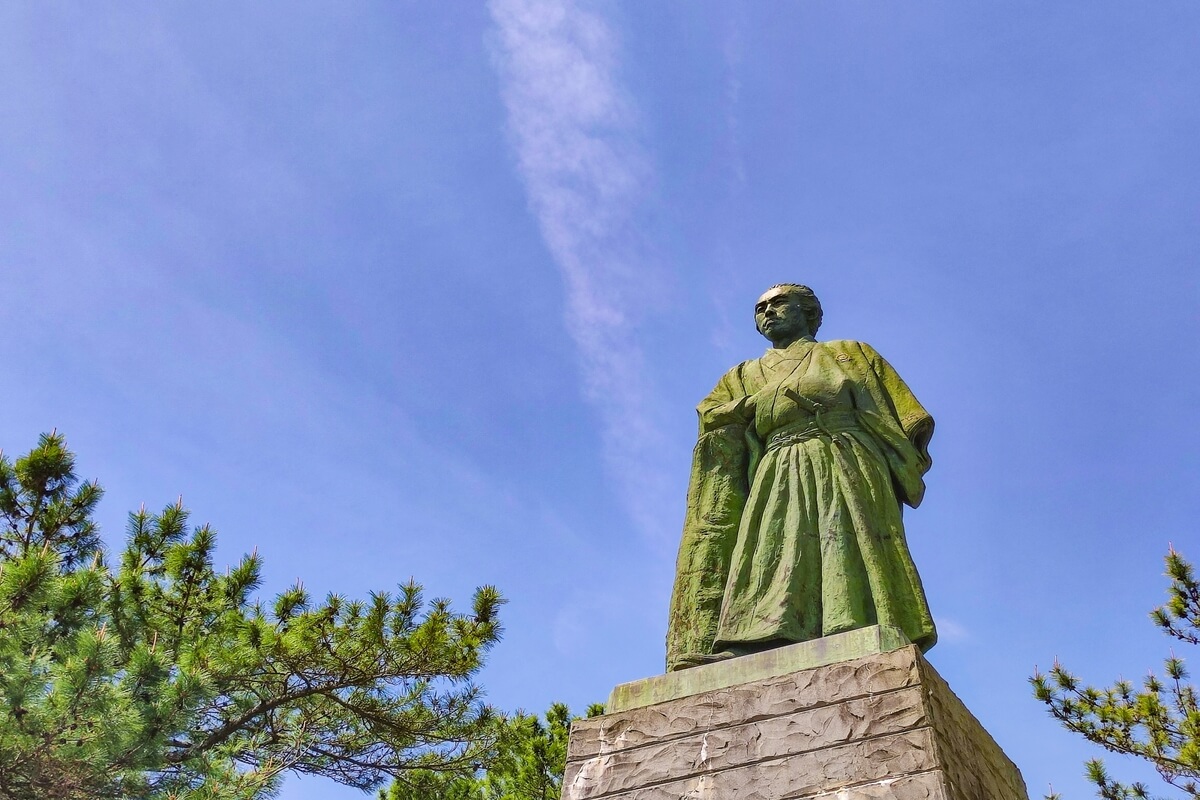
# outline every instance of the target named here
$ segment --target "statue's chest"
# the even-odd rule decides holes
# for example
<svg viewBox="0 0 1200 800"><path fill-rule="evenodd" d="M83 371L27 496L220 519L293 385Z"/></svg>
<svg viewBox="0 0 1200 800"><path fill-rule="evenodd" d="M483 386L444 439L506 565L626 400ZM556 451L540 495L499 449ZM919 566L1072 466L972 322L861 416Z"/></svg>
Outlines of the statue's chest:
<svg viewBox="0 0 1200 800"><path fill-rule="evenodd" d="M789 360L781 359L773 365L767 365L763 372L763 401L756 407L758 428L774 428L781 424L813 415L818 410L848 409L854 406L854 384L839 363L821 353L814 353L803 359Z"/></svg>

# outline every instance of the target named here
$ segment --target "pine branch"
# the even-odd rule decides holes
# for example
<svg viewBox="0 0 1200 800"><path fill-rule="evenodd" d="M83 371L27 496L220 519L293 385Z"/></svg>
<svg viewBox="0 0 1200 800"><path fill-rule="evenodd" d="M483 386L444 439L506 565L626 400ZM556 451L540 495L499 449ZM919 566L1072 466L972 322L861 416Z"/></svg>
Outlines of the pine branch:
<svg viewBox="0 0 1200 800"><path fill-rule="evenodd" d="M1150 763L1165 783L1183 791L1196 800L1200 800L1196 782L1200 779L1200 717L1195 688L1188 683L1185 662L1172 654L1164 663L1166 683L1151 672L1145 679L1142 691L1135 691L1130 683L1121 680L1104 689L1082 685L1077 677L1056 662L1047 676L1037 672L1030 678L1035 697L1046 705L1048 712L1068 729L1113 753L1135 756ZM1168 603L1150 613L1153 621L1167 633L1183 641L1196 642L1200 615L1200 586L1196 582L1191 565L1172 549L1166 557L1166 574L1171 580ZM1088 761L1088 777L1104 800L1126 800L1150 797L1148 789L1139 783L1126 785L1112 779L1101 760Z"/></svg>

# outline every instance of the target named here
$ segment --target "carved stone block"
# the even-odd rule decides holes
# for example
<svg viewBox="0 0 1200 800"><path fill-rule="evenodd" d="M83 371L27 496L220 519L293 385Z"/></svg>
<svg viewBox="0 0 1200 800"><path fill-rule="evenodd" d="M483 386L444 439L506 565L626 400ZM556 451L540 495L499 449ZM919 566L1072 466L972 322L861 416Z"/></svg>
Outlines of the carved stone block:
<svg viewBox="0 0 1200 800"><path fill-rule="evenodd" d="M576 722L572 727L563 792L563 800L804 800L832 794L842 800L1029 800L1020 773L914 646L910 646L715 689Z"/></svg>

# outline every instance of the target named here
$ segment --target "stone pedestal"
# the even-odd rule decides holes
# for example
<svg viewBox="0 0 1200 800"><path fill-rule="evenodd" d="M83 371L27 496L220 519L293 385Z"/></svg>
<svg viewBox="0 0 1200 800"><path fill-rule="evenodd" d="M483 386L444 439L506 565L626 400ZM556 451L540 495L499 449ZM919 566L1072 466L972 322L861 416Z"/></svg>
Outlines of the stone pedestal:
<svg viewBox="0 0 1200 800"><path fill-rule="evenodd" d="M1029 800L1020 773L914 646L907 644L899 632L877 627L618 686L605 716L578 721L572 726L563 791L564 800L796 800L829 795L837 800L888 798L920 800Z"/></svg>

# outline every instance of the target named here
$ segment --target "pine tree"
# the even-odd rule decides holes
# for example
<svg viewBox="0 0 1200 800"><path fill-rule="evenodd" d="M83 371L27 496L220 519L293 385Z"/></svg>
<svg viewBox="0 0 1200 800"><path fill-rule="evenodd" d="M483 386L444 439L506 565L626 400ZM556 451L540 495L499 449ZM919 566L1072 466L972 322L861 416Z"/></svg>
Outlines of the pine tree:
<svg viewBox="0 0 1200 800"><path fill-rule="evenodd" d="M178 502L155 514L140 510L130 515L125 548L110 567L91 516L103 493L96 483L76 480L73 457L60 434L50 433L15 463L0 455L0 797L15 800L97 798L250 798L270 796L286 771L320 775L366 790L411 771L469 772L495 750L496 718L472 681L501 632L496 614L502 601L494 587L477 589L471 613L455 613L444 599L426 603L416 583L403 584L396 596L376 592L363 602L331 594L318 602L298 583L267 604L255 598L262 563L256 552L222 573L214 568L215 533L207 526L189 527L187 510Z"/></svg>
<svg viewBox="0 0 1200 800"><path fill-rule="evenodd" d="M1135 756L1151 763L1165 782L1195 800L1200 800L1200 710L1195 687L1187 682L1188 674L1183 660L1172 655L1164 661L1165 679L1151 673L1143 680L1140 690L1124 679L1103 690L1081 684L1080 679L1056 662L1048 675L1036 674L1030 679L1036 696L1065 727L1112 752ZM1170 579L1169 602L1151 612L1153 622L1174 639L1190 644L1200 644L1200 587L1190 563L1172 549L1166 557L1166 574ZM1087 778L1098 787L1098 795L1106 800L1126 800L1152 797L1150 789L1142 783L1124 784L1112 778L1102 759L1087 761Z"/></svg>
<svg viewBox="0 0 1200 800"><path fill-rule="evenodd" d="M398 778L388 790L379 792L379 800L557 800L561 797L569 730L572 717L566 705L555 702L541 720L536 714L519 713L495 720L497 747L496 756L485 770L482 765L470 776L450 775L428 770L410 773ZM594 704L587 709L588 718L603 713L603 705Z"/></svg>

